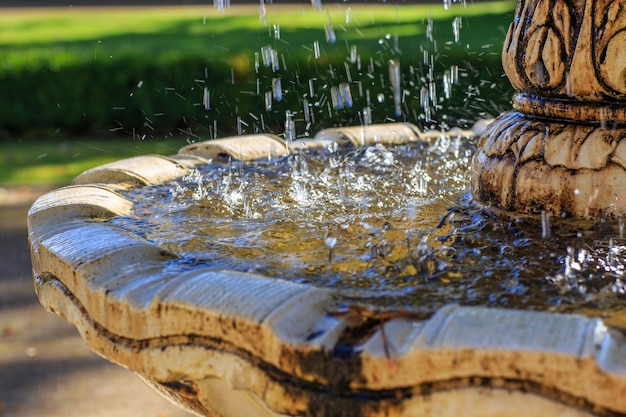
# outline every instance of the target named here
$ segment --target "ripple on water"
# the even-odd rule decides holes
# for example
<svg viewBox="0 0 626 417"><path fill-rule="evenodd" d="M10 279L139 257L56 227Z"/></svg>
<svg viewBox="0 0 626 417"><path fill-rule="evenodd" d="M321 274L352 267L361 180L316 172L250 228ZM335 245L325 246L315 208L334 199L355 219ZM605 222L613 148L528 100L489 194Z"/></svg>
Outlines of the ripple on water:
<svg viewBox="0 0 626 417"><path fill-rule="evenodd" d="M350 298L387 308L432 311L448 303L582 313L603 316L621 325L625 296L626 240L619 237L618 227L605 218L594 225L550 219L550 239L542 238L542 218L525 217L508 218L474 206L468 195L470 159L475 148L473 139L444 137L432 144L418 143L392 147L380 145L340 151L308 151L269 161L207 164L172 182L125 192L135 202L134 217L116 218L111 221L181 255L180 268L204 265L243 271L319 286L333 286Z"/></svg>

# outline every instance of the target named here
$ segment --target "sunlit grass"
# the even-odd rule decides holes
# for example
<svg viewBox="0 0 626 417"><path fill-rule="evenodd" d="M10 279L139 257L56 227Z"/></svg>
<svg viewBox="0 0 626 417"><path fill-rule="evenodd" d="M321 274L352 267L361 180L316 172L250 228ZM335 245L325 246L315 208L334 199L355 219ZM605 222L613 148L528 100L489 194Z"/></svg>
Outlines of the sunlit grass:
<svg viewBox="0 0 626 417"><path fill-rule="evenodd" d="M100 38L121 34L166 34L174 32L181 36L177 28L184 26L187 33L216 36L235 33L238 29L265 28L259 16L259 8L255 6L233 7L221 12L208 5L204 7L138 8L73 8L51 9L15 9L3 12L0 16L0 45L11 46L34 44L53 44L61 42L96 41ZM402 24L422 21L427 18L446 19L457 16L471 16L502 13L511 10L513 1L505 1L477 3L465 8L457 4L446 10L440 5L396 5L328 4L320 11L312 10L310 5L266 5L266 23L271 27L275 24L291 29L313 28L321 30L325 24L330 22L339 27L353 25L383 25L387 28L394 28L388 24ZM180 47L189 47L180 39Z"/></svg>
<svg viewBox="0 0 626 417"><path fill-rule="evenodd" d="M93 167L121 159L140 155L151 154L171 155L176 153L178 149L186 144L185 140L175 139L152 140L144 142L137 140L112 140L92 138L82 140L78 139L64 141L18 142L0 142L0 163L3 167L0 171L0 185L31 185L40 184L58 185L69 184L75 176Z"/></svg>
<svg viewBox="0 0 626 417"><path fill-rule="evenodd" d="M100 68L126 55L163 69L165 63L180 68L180 60L200 58L233 71L238 78L255 78L253 62L255 54L270 41L292 62L303 63L314 69L344 63L348 46L358 46L359 53L365 60L380 53L382 43L392 37L398 37L403 61L423 60L422 44L429 17L434 20L438 45L442 51L452 38L451 21L454 17L481 16L463 27L462 44L451 47L443 54L459 53L464 61L474 58L467 56L471 46L474 51L487 44L494 44L494 34L504 37L505 24L494 28L492 16L512 15L515 1L474 3L465 8L458 4L447 10L441 5L356 5L348 3L328 4L319 12L308 5L267 5L265 23L260 18L258 5L237 6L220 13L209 4L205 7L13 9L4 10L0 16L0 74L10 81L13 74L63 74L62 80L75 79L82 73L73 69L86 67L85 63ZM129 138L120 140L88 138L81 142L60 136L53 139L27 142L0 140L0 184L46 183L51 184L66 183L85 169L125 157L149 153L171 154L185 144L184 139L143 142ZM33 78L39 84L24 83L24 97L15 97L4 101L14 107L25 97L45 94L45 107L27 106L13 115L14 119L31 111L43 120L52 120L57 111L66 120L92 120L103 106L124 108L129 93L157 95L155 88L139 90L135 87L142 78L138 78L122 93L99 88L96 100L76 100L65 102L59 100L76 81L50 94L45 79ZM331 45L325 41L324 26L332 24L337 35L337 42ZM314 63L312 53L314 41L319 41L323 58ZM162 107L143 108L148 115L167 113ZM108 87L117 73L98 74ZM214 97L230 101L232 94L215 92ZM282 34L279 38L267 35L276 27ZM55 130L47 125L38 128ZM69 112L70 105L79 108ZM228 123L220 120L220 128ZM472 23L481 27L467 27ZM112 122L108 128L118 126Z"/></svg>
<svg viewBox="0 0 626 417"><path fill-rule="evenodd" d="M0 70L18 66L33 66L40 62L49 62L56 68L72 64L79 60L106 60L126 54L149 53L161 54L165 51L180 55L192 51L205 54L209 57L228 57L258 49L265 35L276 26L289 35L283 37L285 41L298 47L312 44L315 39L324 42L324 25L332 24L339 40L360 41L359 48L376 48L376 42L367 43L388 33L401 36L412 36L424 33L426 19L444 20L459 16L464 17L504 13L513 9L513 1L477 3L465 8L457 4L447 10L441 5L368 5L330 4L318 11L307 5L267 5L265 22L261 20L258 6L239 6L220 12L211 7L131 8L105 8L13 9L0 14ZM480 40L482 30L478 27L472 37ZM359 28L357 37L353 33L353 28Z"/></svg>

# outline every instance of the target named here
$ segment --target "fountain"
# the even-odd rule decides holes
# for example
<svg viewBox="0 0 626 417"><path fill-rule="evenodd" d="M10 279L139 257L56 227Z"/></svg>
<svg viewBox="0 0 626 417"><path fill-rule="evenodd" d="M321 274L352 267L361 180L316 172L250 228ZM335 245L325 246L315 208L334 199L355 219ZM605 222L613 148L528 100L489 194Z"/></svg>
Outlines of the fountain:
<svg viewBox="0 0 626 417"><path fill-rule="evenodd" d="M582 1L572 4L562 1L519 1L515 20L509 31L504 45L503 62L508 77L518 92L513 99L514 110L500 116L481 139L473 167L475 173L472 182L473 195L476 199L506 210L538 214L543 211L558 216L594 218L600 215L616 217L625 215L626 209L625 133L626 109L623 102L626 97L625 56L619 53L625 42L624 3L619 1L609 2Z"/></svg>
<svg viewBox="0 0 626 417"><path fill-rule="evenodd" d="M29 211L29 231L36 291L43 305L75 325L88 345L100 355L133 371L162 394L198 415L246 416L507 415L617 416L626 414L626 345L622 334L623 248L609 230L611 218L601 218L592 230L575 222L559 223L562 213L589 219L598 214L620 216L616 183L604 182L604 171L591 169L597 155L580 149L613 147L604 159L612 173L619 158L618 144L608 120L621 122L615 78L600 77L605 90L591 93L580 69L594 61L577 59L562 65L570 82L557 82L559 63L549 62L554 47L564 56L587 54L595 43L572 42L586 33L605 34L600 44L609 46L599 62L621 66L614 49L621 32L606 23L619 21L621 1L605 5L607 20L595 13L590 0L584 10L569 10L566 2L520 1L504 52L505 65L515 87L528 92L515 95L516 112L501 116L485 130L479 123L470 131L424 132L407 123L323 129L311 140L266 134L246 135L190 144L171 157L148 155L103 165L79 175L72 185L41 196ZM309 209L297 185L318 158L337 168L344 160L333 158L346 148L349 155L383 161L383 177L393 170L394 180L407 182L416 195L428 188L423 181L400 180L399 155L387 155L392 144L412 155L424 156L425 149L440 149L441 141L455 140L460 148L479 133L481 137L472 165L471 181L474 199L503 211L525 211L504 222L470 202L456 203L452 210L422 199L413 217L431 219L438 236L410 236L392 220L376 224L357 211L358 222L347 222L345 212L319 214L325 227L334 220L337 227L318 237L317 250L327 269L354 272L347 280L369 274L354 262L342 263L340 250L350 233L367 240L369 257L401 259L413 281L395 283L394 289L302 282L247 266L241 270L213 259L202 259L156 237L154 229L188 208L179 206L182 195L195 195L192 210L212 209L221 204L207 186L206 172L223 171L214 188L229 190L222 214L229 222L210 227L234 230L269 215L244 202L234 180L246 185L243 160L256 176L265 175L257 161L283 161L301 176L292 180L294 200L304 201L297 210ZM480 260L497 263L526 251L547 269L560 255L552 245L533 250L525 224L540 224L537 241L560 244L568 233L576 239L609 235L608 244L598 252L566 246L565 271L549 272L553 288L531 292L536 282L519 283L521 262L485 286L495 295L494 281L508 287L507 292L479 305L470 298L458 299L464 275L494 275ZM199 230L201 225L184 219L192 231L177 234L188 240L202 240L203 251L220 244L229 255L244 247L244 259L269 260L267 253L246 245L244 239L220 240ZM526 292L533 298L565 296L582 300L574 315L560 305L536 306L504 303ZM398 295L416 283L442 289L441 282L451 283L447 290L429 293L418 307L397 304ZM555 171L590 180L571 180L573 199L557 187L547 190L541 184L557 184ZM490 233L515 235L491 254L481 243ZM279 228L272 237L289 252L295 241ZM555 151L553 142L583 143L570 155ZM425 181L434 172L413 164L409 174ZM306 228L294 233L296 242L317 225L304 214ZM339 188L338 206L351 206L344 188ZM391 239L394 234L407 244L406 257ZM349 170L343 170L327 182L348 181ZM597 128L584 114L616 116L598 119ZM380 279L403 275L391 266ZM549 44L539 58L536 37ZM599 269L610 274L610 285L597 277ZM481 288L465 285L463 295L469 296ZM310 177L326 179L325 165ZM592 293L593 282L602 282L600 295ZM578 164L575 172L554 160ZM577 271L596 275L586 283ZM540 221L527 215L544 212ZM527 165L540 167L526 175ZM591 30L598 22L606 31ZM591 252L604 254L593 262Z"/></svg>

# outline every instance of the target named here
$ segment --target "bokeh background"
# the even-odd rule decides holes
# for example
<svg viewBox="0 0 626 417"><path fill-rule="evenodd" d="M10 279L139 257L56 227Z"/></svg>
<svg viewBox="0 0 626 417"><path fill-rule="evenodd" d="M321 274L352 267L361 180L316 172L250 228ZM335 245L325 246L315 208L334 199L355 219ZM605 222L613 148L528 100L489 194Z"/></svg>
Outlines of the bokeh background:
<svg viewBox="0 0 626 417"><path fill-rule="evenodd" d="M299 137L313 134L320 128L341 124L362 124L363 109L370 105L375 123L403 119L426 129L444 129L454 126L467 127L476 119L492 117L507 108L512 92L500 65L501 46L516 3L512 0L495 2L462 1L410 2L406 1L336 2L312 13L312 2L285 1L267 2L267 15L260 14L259 3L234 5L223 10L204 1L180 0L88 1L0 0L0 417L85 416L181 417L189 415L150 390L132 373L99 357L87 348L72 325L42 309L33 290L26 220L28 208L40 194L70 183L72 177L89 168L117 159L148 153L170 154L189 142L235 134L265 131L284 135L285 113L292 112ZM395 112L393 91L389 90L387 62L395 59L401 63L402 115ZM342 108L331 107L331 86L350 84L354 103ZM277 77L281 80L284 99L266 103ZM265 64L263 52L275 52L279 63ZM456 68L458 79L445 81ZM329 23L337 39L329 40ZM314 121L304 119L307 107ZM313 17L299 20L293 16L305 15Z"/></svg>

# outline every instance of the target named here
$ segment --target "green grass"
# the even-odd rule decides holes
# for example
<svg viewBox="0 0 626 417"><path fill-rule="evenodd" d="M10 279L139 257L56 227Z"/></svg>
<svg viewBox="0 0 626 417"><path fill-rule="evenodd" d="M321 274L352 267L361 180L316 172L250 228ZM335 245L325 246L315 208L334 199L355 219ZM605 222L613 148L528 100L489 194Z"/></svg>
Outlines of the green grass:
<svg viewBox="0 0 626 417"><path fill-rule="evenodd" d="M135 56L156 62L200 55L211 61L222 61L242 76L252 74L254 55L262 46L269 45L284 49L289 59L302 62L311 59L313 43L319 41L327 60L346 57L347 44L356 45L365 59L381 53L381 41L386 35L399 36L403 54L410 58L421 54L427 18L443 24L435 28L435 35L441 46L452 39L450 23L456 16L477 20L463 30L463 44L476 50L486 44L493 45L494 33L503 38L506 27L490 17L512 14L514 2L508 1L478 3L466 8L456 5L447 11L440 5L349 5L329 5L319 12L308 6L267 6L266 25L260 19L258 6L236 7L221 13L210 7L149 8L112 8L98 9L82 8L14 10L0 14L0 74L9 72L46 67L54 71L80 64L98 62L104 64L122 57ZM338 41L332 45L325 42L324 26L332 22ZM280 28L282 38L276 39L272 33L274 25ZM346 22L349 8L350 22Z"/></svg>
<svg viewBox="0 0 626 417"><path fill-rule="evenodd" d="M179 138L145 141L128 139L112 141L108 139L94 138L83 138L56 142L52 141L32 142L8 141L0 142L0 163L3 167L0 171L0 185L4 186L25 185L67 185L78 174L93 167L117 160L140 155L151 154L171 155L187 143Z"/></svg>
<svg viewBox="0 0 626 417"><path fill-rule="evenodd" d="M308 6L267 5L266 24L260 21L258 6L242 6L219 12L210 7L14 9L0 13L0 163L0 183L67 183L73 176L92 166L141 153L172 153L187 141L257 131L282 133L286 110L294 114L298 135L311 135L322 128L340 124L359 124L361 110L369 104L376 123L390 120L393 98L388 83L387 61L397 58L401 64L403 89L407 94L400 119L415 123L422 128L438 127L439 122L460 125L483 115L490 116L507 106L511 87L501 81L500 52L505 33L513 16L514 0L480 3L464 8L457 4L447 11L440 5L373 5L329 4L320 12ZM420 91L428 82L428 69L424 62L425 53L432 58L438 91L441 96L441 75L452 65L458 65L461 79L452 98L440 101L432 121L425 119L419 102ZM344 82L350 83L354 100L353 108L330 109L329 89ZM282 79L284 99L265 109L264 94L272 90L272 79ZM270 45L280 57L279 71L264 66L259 52ZM458 16L462 17L461 42L453 41L452 22ZM304 126L303 99L307 98L314 121ZM338 41L327 43L324 28L331 22ZM211 110L201 107L204 87L211 93ZM357 47L360 63L347 61L351 47ZM435 43L425 36L430 17ZM315 59L313 43L319 42L321 56ZM159 138L169 137L162 152ZM309 80L313 80L314 96L309 95Z"/></svg>

